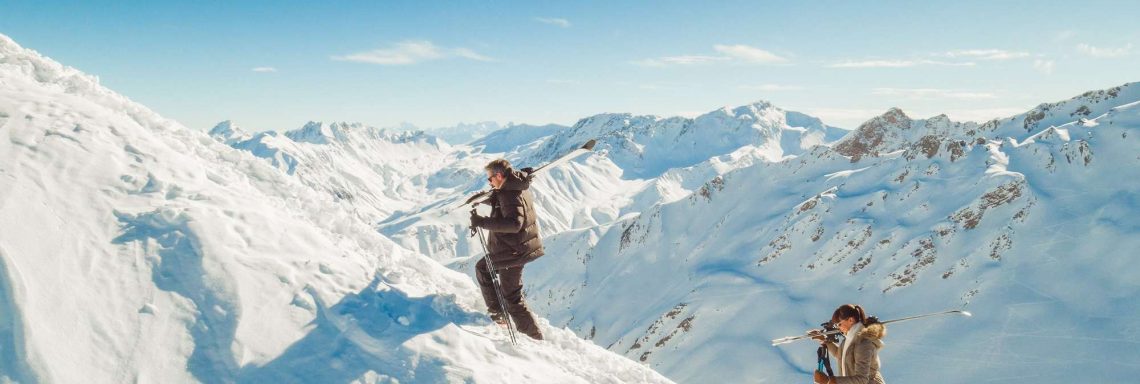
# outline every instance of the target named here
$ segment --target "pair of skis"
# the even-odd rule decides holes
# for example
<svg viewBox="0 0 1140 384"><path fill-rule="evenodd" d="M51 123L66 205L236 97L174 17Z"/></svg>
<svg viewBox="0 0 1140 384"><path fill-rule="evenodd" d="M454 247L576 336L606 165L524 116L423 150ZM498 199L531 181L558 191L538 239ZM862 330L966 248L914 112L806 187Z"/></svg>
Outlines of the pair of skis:
<svg viewBox="0 0 1140 384"><path fill-rule="evenodd" d="M513 322L503 295L498 274L495 269L487 247L487 243L482 231L472 226L472 236L478 235L484 251L484 259L493 284L502 313L506 321L506 325L512 345L517 345L517 340ZM596 143L593 138L580 147L530 172L527 177L534 177L543 171L560 165L591 151ZM493 190L484 190L470 197L457 207L471 206L473 215L475 207L479 204L486 203L490 198Z"/></svg>
<svg viewBox="0 0 1140 384"><path fill-rule="evenodd" d="M808 331L805 335L797 336L792 336L774 339L772 341L772 345L776 346L789 343L800 340L808 339L821 336L826 337L832 335L836 335L842 333L838 330L827 331L819 329ZM954 314L969 317L973 315L971 313L963 310L948 310L946 311L918 315L883 321L880 322L883 324L897 323L924 318Z"/></svg>

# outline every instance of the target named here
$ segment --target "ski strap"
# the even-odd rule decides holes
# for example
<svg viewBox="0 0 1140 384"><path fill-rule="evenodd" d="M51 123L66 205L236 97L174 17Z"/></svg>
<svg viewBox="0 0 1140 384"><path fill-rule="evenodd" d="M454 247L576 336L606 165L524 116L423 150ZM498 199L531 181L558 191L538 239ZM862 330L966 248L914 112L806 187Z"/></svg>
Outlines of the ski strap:
<svg viewBox="0 0 1140 384"><path fill-rule="evenodd" d="M817 370L821 372L825 372L829 378L835 377L830 363L829 353L825 345L821 345L817 350Z"/></svg>

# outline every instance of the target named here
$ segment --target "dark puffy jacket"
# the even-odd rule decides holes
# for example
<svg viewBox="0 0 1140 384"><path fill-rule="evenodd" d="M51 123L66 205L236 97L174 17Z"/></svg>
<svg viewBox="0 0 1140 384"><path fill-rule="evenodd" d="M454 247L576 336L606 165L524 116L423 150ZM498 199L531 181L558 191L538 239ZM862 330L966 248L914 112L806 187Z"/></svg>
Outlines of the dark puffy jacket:
<svg viewBox="0 0 1140 384"><path fill-rule="evenodd" d="M500 189L494 190L488 202L492 205L491 215L480 223L480 227L487 229L490 233L488 239L488 249L497 270L523 265L544 255L544 249L540 239L532 193L529 191L530 181L527 174L519 171L510 171Z"/></svg>

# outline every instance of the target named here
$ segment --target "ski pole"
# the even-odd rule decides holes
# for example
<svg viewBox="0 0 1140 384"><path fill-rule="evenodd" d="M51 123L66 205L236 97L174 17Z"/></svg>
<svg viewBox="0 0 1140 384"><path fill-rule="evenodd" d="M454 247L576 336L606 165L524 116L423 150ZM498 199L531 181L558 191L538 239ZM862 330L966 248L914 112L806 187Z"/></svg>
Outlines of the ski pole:
<svg viewBox="0 0 1140 384"><path fill-rule="evenodd" d="M502 314L506 317L506 322L510 339L513 345L517 345L517 342L514 330L513 321L510 314L507 310L507 306L503 295L498 274L495 269L487 247L485 237L480 229L472 227L472 231L477 233L479 237L481 246L484 250L484 259L486 263L487 269L491 276L493 286L496 292Z"/></svg>
<svg viewBox="0 0 1140 384"><path fill-rule="evenodd" d="M842 333L837 330L826 331L812 330L807 334L799 336L792 336L774 339L772 341L772 345L775 346L793 342L799 340L808 339L814 337L832 335ZM950 310L946 311L924 314L889 320L880 322L883 324L888 324L907 321L924 318L952 314L956 314L967 317L971 317L972 313L962 310Z"/></svg>

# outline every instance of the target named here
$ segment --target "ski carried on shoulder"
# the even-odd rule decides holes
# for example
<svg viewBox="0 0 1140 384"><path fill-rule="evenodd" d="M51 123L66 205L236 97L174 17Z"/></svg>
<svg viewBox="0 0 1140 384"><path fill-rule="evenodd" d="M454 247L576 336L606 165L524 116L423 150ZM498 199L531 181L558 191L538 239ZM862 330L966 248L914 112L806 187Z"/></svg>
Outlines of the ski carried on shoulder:
<svg viewBox="0 0 1140 384"><path fill-rule="evenodd" d="M836 335L841 332L837 330L814 329L809 331L804 335L779 338L772 340L772 345L776 346L789 343L800 340L809 339L814 337ZM949 310L946 311L924 314L883 321L880 322L883 324L888 324L902 322L924 318L954 314L966 317L972 316L972 313L962 310Z"/></svg>
<svg viewBox="0 0 1140 384"><path fill-rule="evenodd" d="M596 140L590 139L586 143L570 152L540 167L536 168L529 172L529 177L534 177L540 174L544 171L568 162L584 154L591 152L596 144ZM486 202L490 198L491 190L481 191L470 197L457 206L452 209L461 208L470 205L475 205Z"/></svg>

